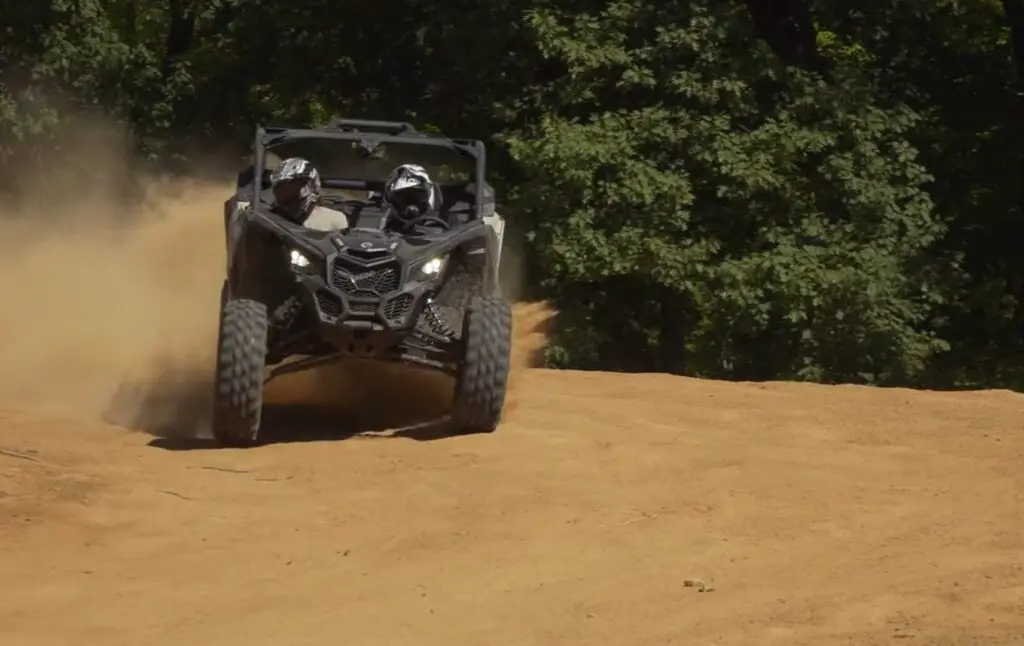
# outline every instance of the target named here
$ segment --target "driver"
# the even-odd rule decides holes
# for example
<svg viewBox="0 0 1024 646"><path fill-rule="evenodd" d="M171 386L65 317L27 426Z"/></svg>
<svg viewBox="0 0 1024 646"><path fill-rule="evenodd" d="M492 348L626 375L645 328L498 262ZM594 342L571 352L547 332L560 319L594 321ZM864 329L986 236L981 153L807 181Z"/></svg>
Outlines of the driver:
<svg viewBox="0 0 1024 646"><path fill-rule="evenodd" d="M435 213L440 209L443 200L440 189L421 165L405 164L394 169L388 177L384 185L383 198L394 210L397 217L407 223L429 214Z"/></svg>
<svg viewBox="0 0 1024 646"><path fill-rule="evenodd" d="M348 228L348 217L342 212L318 205L322 190L319 172L311 163L303 158L295 157L283 160L271 176L271 181L275 202L274 208L289 220L315 230L328 231Z"/></svg>

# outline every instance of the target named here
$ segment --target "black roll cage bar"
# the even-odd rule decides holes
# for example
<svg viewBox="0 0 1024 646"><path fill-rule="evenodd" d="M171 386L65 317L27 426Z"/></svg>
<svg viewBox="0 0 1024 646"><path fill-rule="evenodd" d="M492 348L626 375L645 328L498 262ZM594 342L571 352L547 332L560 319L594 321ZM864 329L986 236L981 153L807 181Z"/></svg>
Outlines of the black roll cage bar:
<svg viewBox="0 0 1024 646"><path fill-rule="evenodd" d="M479 218L483 212L485 195L486 149L482 141L466 139L454 139L435 134L419 132L411 123L401 122L334 118L326 126L315 128L292 128L280 126L256 126L254 174L252 205L258 204L263 187L263 179L266 149L286 141L301 139L332 139L344 141L355 141L371 145L393 143L442 147L475 159L475 217ZM366 182L358 180L332 180L323 181L327 187L360 189L366 187Z"/></svg>

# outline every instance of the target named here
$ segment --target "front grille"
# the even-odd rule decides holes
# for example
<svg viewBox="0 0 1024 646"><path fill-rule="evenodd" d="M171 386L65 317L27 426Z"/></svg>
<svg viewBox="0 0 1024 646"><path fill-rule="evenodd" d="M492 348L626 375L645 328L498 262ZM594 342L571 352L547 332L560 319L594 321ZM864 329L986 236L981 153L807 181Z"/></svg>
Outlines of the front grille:
<svg viewBox="0 0 1024 646"><path fill-rule="evenodd" d="M390 321L397 324L403 321L412 307L414 302L412 295L408 294L402 294L388 301L384 309L384 315Z"/></svg>
<svg viewBox="0 0 1024 646"><path fill-rule="evenodd" d="M336 318L342 314L342 303L335 295L319 290L316 294L317 305L322 313L328 316Z"/></svg>
<svg viewBox="0 0 1024 646"><path fill-rule="evenodd" d="M362 314L371 313L375 312L378 304L377 303L361 302L351 302L350 300L349 305L353 313Z"/></svg>
<svg viewBox="0 0 1024 646"><path fill-rule="evenodd" d="M364 297L379 297L398 289L400 277L397 266L389 266L375 269L355 268L347 267L336 261L332 273L332 281L335 287L349 296Z"/></svg>

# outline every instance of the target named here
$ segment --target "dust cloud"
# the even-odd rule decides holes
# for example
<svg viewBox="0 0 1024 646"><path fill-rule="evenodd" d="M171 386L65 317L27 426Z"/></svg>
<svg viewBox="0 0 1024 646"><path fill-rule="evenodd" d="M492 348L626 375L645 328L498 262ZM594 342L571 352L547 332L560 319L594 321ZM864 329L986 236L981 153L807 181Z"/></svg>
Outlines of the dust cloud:
<svg viewBox="0 0 1024 646"><path fill-rule="evenodd" d="M195 399L208 383L216 333L218 300L224 260L220 213L229 186L215 186L183 181L164 181L146 180L143 204L124 214L121 201L102 188L83 191L74 203L37 204L15 213L2 213L0 230L0 300L6 307L0 322L0 407L36 410L55 415L89 419L115 417L117 421L156 423L146 415L173 414L179 424L182 410L197 410L183 401ZM168 410L159 412L151 406L162 397ZM184 423L187 427L202 423L198 418ZM150 410L131 410L146 405Z"/></svg>
<svg viewBox="0 0 1024 646"><path fill-rule="evenodd" d="M230 174L221 182L140 175L127 161L125 140L108 128L99 142L92 136L64 143L63 152L68 163L51 174L21 181L26 190L11 207L0 209L0 350L0 408L35 411L53 416L108 422L157 435L190 437L207 435L220 287L224 276L223 202L233 189ZM356 430L398 427L443 414L450 399L451 381L440 376L397 366L351 363L284 377L268 386L268 404L282 412L310 406ZM544 304L525 304L516 307L516 338L509 408L514 410L516 373L535 363L536 350L543 344L543 323L551 314ZM502 260L519 266L514 256Z"/></svg>

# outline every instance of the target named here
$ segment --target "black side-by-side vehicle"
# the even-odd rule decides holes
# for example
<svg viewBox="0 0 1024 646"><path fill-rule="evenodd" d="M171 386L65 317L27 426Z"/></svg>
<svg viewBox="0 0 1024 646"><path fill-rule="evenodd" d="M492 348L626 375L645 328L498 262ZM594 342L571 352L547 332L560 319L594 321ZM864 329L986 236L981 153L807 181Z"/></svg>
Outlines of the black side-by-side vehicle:
<svg viewBox="0 0 1024 646"><path fill-rule="evenodd" d="M444 372L456 378L449 424L456 433L492 432L497 426L504 406L510 363L512 316L509 303L501 294L498 277L504 221L495 211L494 192L485 180L486 154L483 143L420 132L407 123L338 119L323 127L302 129L257 127L253 165L239 173L236 194L225 202L224 219L227 242L227 275L222 289L212 433L222 445L249 446L259 441L265 383L278 375L353 357L407 363ZM323 232L304 227L275 214L269 180L269 157L283 158L303 156L319 169L324 187L323 206L346 212L349 229ZM387 205L379 199L387 173L405 162L423 166L441 187L444 202L438 213L414 226L398 225Z"/></svg>

